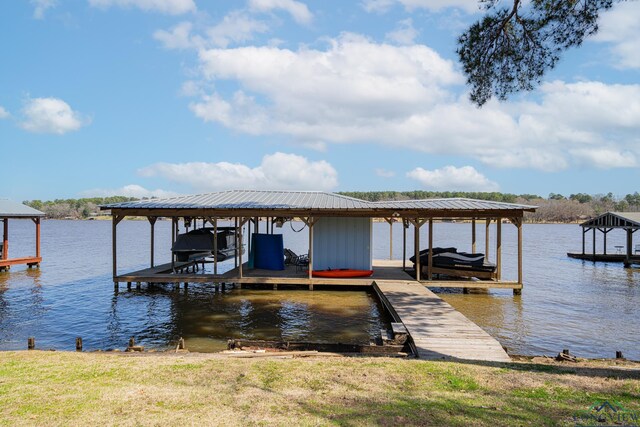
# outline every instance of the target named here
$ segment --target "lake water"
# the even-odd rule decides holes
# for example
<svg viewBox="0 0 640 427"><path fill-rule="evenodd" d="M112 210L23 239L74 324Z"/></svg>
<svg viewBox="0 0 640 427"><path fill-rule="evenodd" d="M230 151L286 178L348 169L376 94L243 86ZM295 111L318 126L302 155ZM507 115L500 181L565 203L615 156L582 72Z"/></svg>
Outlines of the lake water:
<svg viewBox="0 0 640 427"><path fill-rule="evenodd" d="M389 321L374 297L363 291L249 290L231 289L216 293L211 286L191 285L187 290L161 286L128 291L123 285L116 294L111 279L111 221L50 221L42 222L42 253L44 260L40 269L29 270L20 266L0 275L0 349L25 349L28 336L35 336L37 347L72 351L76 336L83 337L85 349L124 348L130 335L147 348L168 349L182 336L191 350L213 351L225 348L227 338L245 338L300 341L366 343ZM582 357L613 357L619 349L629 358L640 360L640 318L636 311L640 303L640 270L623 268L621 264L587 262L568 258L565 252L581 250L581 228L576 225L548 225L526 224L524 228L524 288L521 296L513 296L510 290L493 290L481 295L442 290L439 295L499 340L512 354L553 355L565 348ZM146 267L149 262L149 224L144 221L123 221L118 227L118 271L124 272ZM434 245L471 250L471 226L467 223L436 223L434 227ZM10 253L12 257L34 254L34 227L31 221L11 220L10 225ZM503 279L516 279L516 228L510 224L503 224ZM300 254L308 250L308 231L293 232L303 224L296 223L275 230L284 234L285 245ZM169 262L170 221L159 221L156 225L156 263ZM381 259L389 258L389 224L374 222L374 257ZM402 259L402 225L393 224L394 259ZM625 235L617 230L608 234L609 252L615 252L615 245L625 245ZM479 222L477 249L484 252L484 225ZM491 242L489 259L494 260L496 243ZM421 242L427 242L427 229L421 232ZM221 269L234 267L232 262L221 263ZM407 246L412 247L411 230L407 235ZM491 228L491 238L495 237L495 223ZM589 233L586 248L592 248Z"/></svg>

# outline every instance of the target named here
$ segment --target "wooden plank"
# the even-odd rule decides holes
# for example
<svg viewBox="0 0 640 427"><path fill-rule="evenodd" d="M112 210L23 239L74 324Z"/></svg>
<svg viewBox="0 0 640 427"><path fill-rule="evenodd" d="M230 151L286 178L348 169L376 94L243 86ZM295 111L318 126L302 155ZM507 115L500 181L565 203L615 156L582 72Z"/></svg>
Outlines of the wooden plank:
<svg viewBox="0 0 640 427"><path fill-rule="evenodd" d="M413 340L413 347L419 357L423 359L451 359L507 362L511 360L497 340L492 337L478 326L432 292L427 289L420 283L413 281L376 281L373 285L386 307L391 307L392 316L403 323Z"/></svg>
<svg viewBox="0 0 640 427"><path fill-rule="evenodd" d="M22 258L4 259L0 260L0 267L4 267L8 266L26 264L33 265L41 263L42 259L41 257L20 257Z"/></svg>

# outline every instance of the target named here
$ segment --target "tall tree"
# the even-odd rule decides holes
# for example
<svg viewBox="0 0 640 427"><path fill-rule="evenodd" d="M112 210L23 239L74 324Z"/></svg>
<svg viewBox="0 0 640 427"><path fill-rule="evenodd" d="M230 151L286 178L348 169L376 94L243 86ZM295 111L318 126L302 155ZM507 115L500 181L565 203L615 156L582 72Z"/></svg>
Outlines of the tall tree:
<svg viewBox="0 0 640 427"><path fill-rule="evenodd" d="M484 105L493 95L504 101L512 93L531 90L540 83L545 73L556 65L563 51L574 46L580 46L586 37L598 32L598 19L601 12L610 8L620 0L508 0L508 7L502 7L500 0L479 0L481 7L487 11L486 15L474 24L459 37L457 51L471 89L470 100L479 106Z"/></svg>

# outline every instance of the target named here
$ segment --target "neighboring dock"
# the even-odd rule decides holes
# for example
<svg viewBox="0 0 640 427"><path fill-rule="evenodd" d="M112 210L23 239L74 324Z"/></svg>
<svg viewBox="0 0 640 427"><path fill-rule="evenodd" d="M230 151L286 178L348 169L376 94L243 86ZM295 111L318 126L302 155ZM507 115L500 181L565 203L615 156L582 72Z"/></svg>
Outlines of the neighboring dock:
<svg viewBox="0 0 640 427"><path fill-rule="evenodd" d="M447 359L476 360L500 362L509 362L510 358L497 340L421 284L415 281L388 281L376 280L373 285L386 307L396 319L404 324L412 339L417 356L422 359Z"/></svg>

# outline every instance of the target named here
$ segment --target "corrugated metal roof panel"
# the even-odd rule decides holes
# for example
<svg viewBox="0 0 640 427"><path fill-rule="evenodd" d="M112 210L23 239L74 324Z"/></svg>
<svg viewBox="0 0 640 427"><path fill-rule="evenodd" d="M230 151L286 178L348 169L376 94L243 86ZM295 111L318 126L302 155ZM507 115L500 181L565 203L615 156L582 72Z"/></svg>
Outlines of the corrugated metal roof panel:
<svg viewBox="0 0 640 427"><path fill-rule="evenodd" d="M110 204L101 207L108 209L112 208L125 209L167 209L180 208L195 209L199 208L222 209L367 209L371 207L369 202L325 192L291 191L273 191L237 190L215 193L175 197L171 198L147 200Z"/></svg>
<svg viewBox="0 0 640 427"><path fill-rule="evenodd" d="M397 201L371 202L375 205L380 208L396 209L400 210L405 209L432 210L512 210L535 209L535 206L489 201L460 198L452 198L450 199L432 199Z"/></svg>
<svg viewBox="0 0 640 427"><path fill-rule="evenodd" d="M6 199L0 199L0 217L41 217L46 215L42 212L30 207L23 204Z"/></svg>
<svg viewBox="0 0 640 427"><path fill-rule="evenodd" d="M164 199L158 199L119 203L101 206L105 209L202 209L241 209L254 210L258 209L327 210L450 210L525 210L534 209L534 206L458 198L371 202L331 193L306 191L270 191L248 190L234 190L198 195L182 196Z"/></svg>

